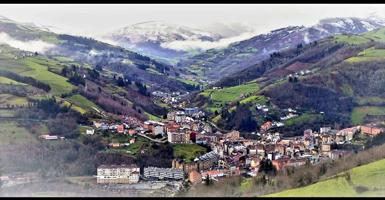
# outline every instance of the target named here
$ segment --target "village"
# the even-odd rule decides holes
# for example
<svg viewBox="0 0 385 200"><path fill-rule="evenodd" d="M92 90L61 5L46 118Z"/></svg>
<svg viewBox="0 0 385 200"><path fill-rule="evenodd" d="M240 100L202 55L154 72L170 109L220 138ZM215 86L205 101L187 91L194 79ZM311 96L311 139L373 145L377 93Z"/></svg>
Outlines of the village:
<svg viewBox="0 0 385 200"><path fill-rule="evenodd" d="M236 130L225 132L221 132L207 120L205 112L196 107L190 108L185 108L178 95L164 95L165 101L172 105L173 110L167 114L167 119L142 121L132 116L122 116L120 123L111 123L104 121L94 121L93 128L85 130L86 135L100 134L102 132L114 135L124 135L130 138L121 143L109 143L109 149L119 149L133 145L142 137L157 143L184 144L195 144L208 146L210 151L191 160L176 158L172 160L171 168L160 168L152 166L146 166L142 169L135 164L127 165L101 165L97 167L96 183L105 185L127 184L131 185L164 181L176 184L178 189L183 187L182 183L197 184L203 183L207 180L219 181L225 177L236 176L254 177L258 175L263 162L270 161L276 170L282 170L288 167L295 167L304 165L308 163L315 164L327 159L337 159L354 153L355 149L343 148L343 144L351 144L363 137L370 138L385 132L383 128L379 128L374 124L357 126L336 130L327 126L317 130L307 129L300 136L292 137L283 137L282 133L275 131L274 127L284 126L283 121L297 116L297 111L291 108L285 109L288 115L281 117L281 121L267 121L260 126L260 132L251 134L257 135L258 139L248 139L241 137L241 133ZM41 139L52 140L65 139L50 135L42 135ZM257 108L264 112L268 112L268 107L257 104Z"/></svg>

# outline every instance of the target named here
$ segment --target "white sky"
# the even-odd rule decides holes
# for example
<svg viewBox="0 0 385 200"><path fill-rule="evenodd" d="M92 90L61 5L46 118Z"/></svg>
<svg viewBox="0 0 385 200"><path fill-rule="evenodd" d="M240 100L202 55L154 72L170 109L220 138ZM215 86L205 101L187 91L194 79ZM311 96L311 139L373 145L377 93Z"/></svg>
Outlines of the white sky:
<svg viewBox="0 0 385 200"><path fill-rule="evenodd" d="M312 25L318 22L319 19L330 17L367 17L374 13L378 16L385 18L385 5L367 4L339 4L302 4L298 5L294 4L282 4L278 5L268 4L189 4L97 4L41 4L37 5L29 4L0 4L0 15L21 22L32 22L38 25L53 26L64 32L71 34L93 36L108 32L128 25L145 21L156 20L162 20L171 23L179 24L197 28L216 29L210 24L219 23L227 24L236 23L246 24L256 29L258 33L264 33L277 28L285 27L291 25Z"/></svg>

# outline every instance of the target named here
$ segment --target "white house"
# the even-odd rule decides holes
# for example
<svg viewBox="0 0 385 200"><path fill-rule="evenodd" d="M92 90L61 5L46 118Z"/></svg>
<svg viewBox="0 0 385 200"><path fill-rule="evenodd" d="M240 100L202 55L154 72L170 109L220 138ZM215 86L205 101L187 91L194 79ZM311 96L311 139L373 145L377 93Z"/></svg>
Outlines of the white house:
<svg viewBox="0 0 385 200"><path fill-rule="evenodd" d="M93 135L94 133L94 129L90 129L92 130L86 130L86 134L89 135Z"/></svg>

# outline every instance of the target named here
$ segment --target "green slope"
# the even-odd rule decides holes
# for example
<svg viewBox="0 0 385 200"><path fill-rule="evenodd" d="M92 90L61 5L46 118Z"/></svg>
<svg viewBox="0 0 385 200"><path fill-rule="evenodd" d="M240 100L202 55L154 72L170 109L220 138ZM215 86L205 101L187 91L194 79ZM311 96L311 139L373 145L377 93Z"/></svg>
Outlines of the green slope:
<svg viewBox="0 0 385 200"><path fill-rule="evenodd" d="M385 159L383 159L378 161L349 170L350 176L350 181L342 175L338 177L323 181L307 186L299 188L288 190L281 192L268 195L266 197L350 197L381 196L385 195L385 187L384 183L385 175Z"/></svg>

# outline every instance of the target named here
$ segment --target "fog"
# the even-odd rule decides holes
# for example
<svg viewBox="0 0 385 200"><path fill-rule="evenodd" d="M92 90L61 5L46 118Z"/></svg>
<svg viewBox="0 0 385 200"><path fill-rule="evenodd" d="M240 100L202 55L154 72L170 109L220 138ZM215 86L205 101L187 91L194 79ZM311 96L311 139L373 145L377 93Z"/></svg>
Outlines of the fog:
<svg viewBox="0 0 385 200"><path fill-rule="evenodd" d="M179 51L185 51L198 49L202 50L206 50L214 48L222 48L226 47L230 44L236 42L248 39L255 36L257 34L254 32L247 32L237 36L225 38L221 39L217 41L209 41L195 40L175 41L167 43L163 43L160 45L164 48L167 48Z"/></svg>
<svg viewBox="0 0 385 200"><path fill-rule="evenodd" d="M55 46L54 44L48 43L41 40L37 40L23 41L15 39L10 36L6 33L2 32L0 32L0 44L6 44L12 47L20 49L26 51L35 52L44 53L52 48L56 47Z"/></svg>

